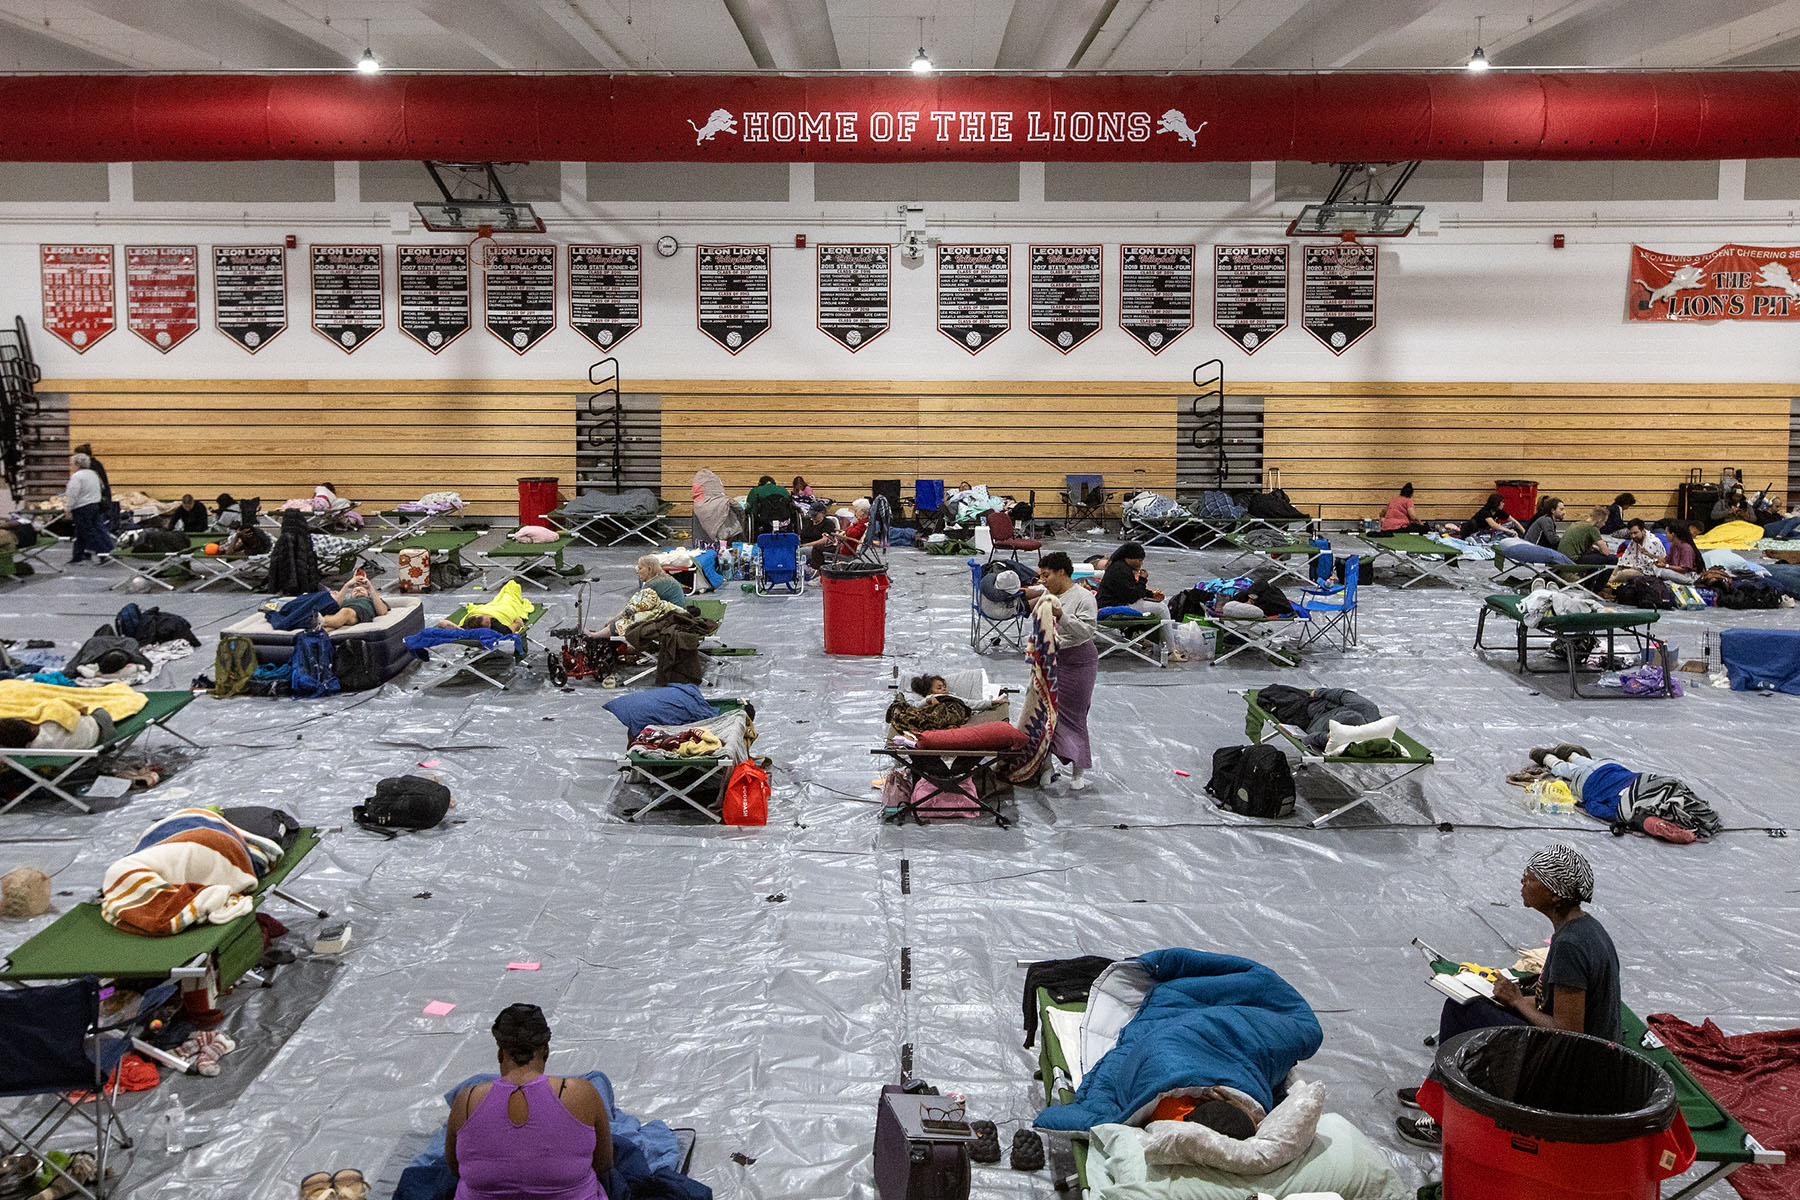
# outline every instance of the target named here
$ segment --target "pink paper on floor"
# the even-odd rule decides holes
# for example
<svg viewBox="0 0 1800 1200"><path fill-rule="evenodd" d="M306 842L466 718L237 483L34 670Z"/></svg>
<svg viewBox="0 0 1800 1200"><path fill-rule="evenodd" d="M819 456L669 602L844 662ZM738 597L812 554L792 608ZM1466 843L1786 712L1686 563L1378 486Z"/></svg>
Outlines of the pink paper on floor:
<svg viewBox="0 0 1800 1200"><path fill-rule="evenodd" d="M534 961L530 962L511 962L507 964L507 970L512 971L535 971L540 969L540 963Z"/></svg>
<svg viewBox="0 0 1800 1200"><path fill-rule="evenodd" d="M424 1006L423 1013L428 1016L442 1016L454 1011L456 1004L438 1001L433 1001Z"/></svg>

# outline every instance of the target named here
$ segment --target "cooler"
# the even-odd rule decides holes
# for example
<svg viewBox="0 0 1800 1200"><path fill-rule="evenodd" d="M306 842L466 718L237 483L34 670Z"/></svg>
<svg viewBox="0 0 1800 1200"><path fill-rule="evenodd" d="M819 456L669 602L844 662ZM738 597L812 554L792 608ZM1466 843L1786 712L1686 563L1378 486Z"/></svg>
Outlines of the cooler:
<svg viewBox="0 0 1800 1200"><path fill-rule="evenodd" d="M1595 1036L1523 1026L1474 1029L1441 1045L1430 1077L1419 1093L1420 1105L1442 1126L1444 1200L1658 1200L1662 1181L1682 1173L1695 1161L1695 1145L1680 1112L1675 1086L1667 1074L1650 1060Z"/></svg>
<svg viewBox="0 0 1800 1200"><path fill-rule="evenodd" d="M521 477L517 479L518 489L518 518L521 526L530 524L544 525L546 515L559 507L558 502L559 479L552 477Z"/></svg>
<svg viewBox="0 0 1800 1200"><path fill-rule="evenodd" d="M824 647L828 654L876 656L883 654L885 642L885 610L889 579L884 569L852 568L827 565L822 572Z"/></svg>
<svg viewBox="0 0 1800 1200"><path fill-rule="evenodd" d="M1496 480L1495 490L1501 497L1506 513L1522 524L1528 525L1535 518L1538 482L1531 480Z"/></svg>

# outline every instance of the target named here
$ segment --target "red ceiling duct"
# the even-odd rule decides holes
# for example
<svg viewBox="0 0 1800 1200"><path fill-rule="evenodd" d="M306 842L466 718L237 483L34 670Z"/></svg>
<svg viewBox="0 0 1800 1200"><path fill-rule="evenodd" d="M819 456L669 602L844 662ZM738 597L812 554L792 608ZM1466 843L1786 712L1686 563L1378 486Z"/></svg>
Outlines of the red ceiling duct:
<svg viewBox="0 0 1800 1200"><path fill-rule="evenodd" d="M1492 73L1057 76L377 75L12 76L0 78L0 161L278 160L861 161L1349 161L1530 159L1687 159L1800 157L1800 71Z"/></svg>

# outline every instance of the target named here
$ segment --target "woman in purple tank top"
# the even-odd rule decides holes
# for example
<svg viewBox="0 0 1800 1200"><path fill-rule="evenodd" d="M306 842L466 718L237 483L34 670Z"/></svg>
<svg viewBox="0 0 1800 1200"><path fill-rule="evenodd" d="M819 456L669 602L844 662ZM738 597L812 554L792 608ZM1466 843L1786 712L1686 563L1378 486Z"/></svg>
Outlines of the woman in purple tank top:
<svg viewBox="0 0 1800 1200"><path fill-rule="evenodd" d="M493 1024L501 1074L497 1082L475 1084L462 1090L452 1103L445 1148L450 1168L460 1177L454 1200L607 1200L599 1178L612 1166L612 1143L606 1107L596 1088L584 1078L545 1075L551 1029L536 1005L515 1004L502 1011Z"/></svg>

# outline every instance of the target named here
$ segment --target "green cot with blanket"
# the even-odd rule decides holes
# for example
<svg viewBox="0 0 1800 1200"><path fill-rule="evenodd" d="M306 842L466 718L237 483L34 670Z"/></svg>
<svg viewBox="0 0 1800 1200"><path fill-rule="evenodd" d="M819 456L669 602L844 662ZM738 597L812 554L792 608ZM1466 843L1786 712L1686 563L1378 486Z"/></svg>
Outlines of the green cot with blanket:
<svg viewBox="0 0 1800 1200"><path fill-rule="evenodd" d="M1351 803L1322 814L1310 823L1316 828L1371 801L1405 778L1431 765L1437 760L1430 749L1401 729L1379 743L1364 743L1370 750L1363 753L1355 743L1336 754L1327 755L1315 750L1259 704L1260 689L1251 689L1244 694L1247 706L1246 733L1252 744L1261 744L1272 729L1298 751L1302 768L1315 767L1357 795ZM1354 767L1393 770L1374 788L1358 788L1348 782L1334 767L1340 769Z"/></svg>
<svg viewBox="0 0 1800 1200"><path fill-rule="evenodd" d="M448 560L454 569L456 576L460 578L466 570L461 557L462 551L483 536L480 531L449 529L433 529L404 535L365 548L363 554L397 554L403 550L426 550L435 560L441 557Z"/></svg>
<svg viewBox="0 0 1800 1200"><path fill-rule="evenodd" d="M144 707L130 716L116 722L111 740L92 749L41 751L0 747L0 760L32 782L0 808L0 813L5 813L38 790L46 790L84 813L93 811L91 806L63 786L63 781L84 764L105 754L126 749L150 728L159 727L199 749L200 744L167 726L167 722L194 700L194 692L184 691L146 691Z"/></svg>
<svg viewBox="0 0 1800 1200"><path fill-rule="evenodd" d="M750 758L748 737L750 710L741 698L711 698L707 700L716 715L712 719L670 729L702 728L719 736L723 747L713 754L684 756L653 752L629 743L623 769L627 781L645 784L652 793L648 802L626 814L626 820L635 821L645 813L671 802L682 802L716 824L724 821L720 808L726 785L737 764Z"/></svg>
<svg viewBox="0 0 1800 1200"><path fill-rule="evenodd" d="M435 687L463 674L473 675L487 686L504 691L508 684L483 670L482 663L497 659L510 659L516 664L529 662L531 630L549 609L546 605L533 603L515 642L510 639L489 644L473 637L423 647L427 660L438 668L438 673L424 684L424 688ZM466 618L471 605L465 604L451 612L447 619L459 627Z"/></svg>
<svg viewBox="0 0 1800 1200"><path fill-rule="evenodd" d="M1640 661L1650 661L1652 654L1662 670L1662 688L1651 694L1662 698L1673 696L1673 666L1667 644L1650 631L1660 618L1656 610L1611 610L1562 614L1546 613L1535 627L1529 624L1523 596L1504 592L1486 597L1478 619L1474 649L1485 656L1487 650L1513 649L1519 674L1567 671L1572 696L1584 699L1614 699L1633 698L1620 688L1607 695L1580 689L1579 673L1587 654L1579 646L1604 635L1608 661L1616 657L1618 635L1625 634ZM1515 638L1512 647L1485 643L1485 627L1491 615L1514 622ZM1532 667L1527 659L1532 646L1549 649L1561 643L1560 665L1544 667Z"/></svg>
<svg viewBox="0 0 1800 1200"><path fill-rule="evenodd" d="M565 580L583 575L586 569L580 565L564 566L563 553L575 541L572 535L564 532L551 542L518 542L509 537L497 545L481 552L489 565L484 571L501 571L501 579L493 585L496 589L515 579L543 590L548 590L546 579ZM488 583L485 573L482 582Z"/></svg>

